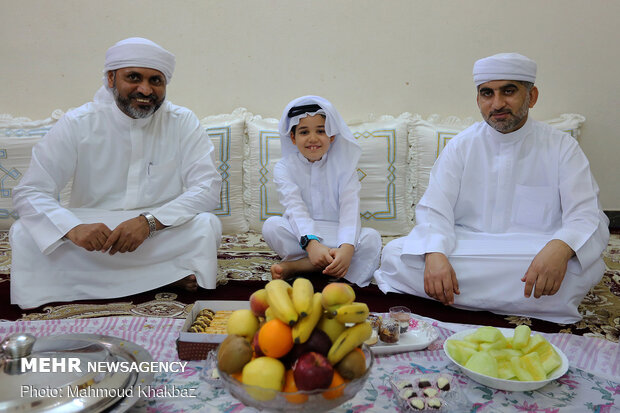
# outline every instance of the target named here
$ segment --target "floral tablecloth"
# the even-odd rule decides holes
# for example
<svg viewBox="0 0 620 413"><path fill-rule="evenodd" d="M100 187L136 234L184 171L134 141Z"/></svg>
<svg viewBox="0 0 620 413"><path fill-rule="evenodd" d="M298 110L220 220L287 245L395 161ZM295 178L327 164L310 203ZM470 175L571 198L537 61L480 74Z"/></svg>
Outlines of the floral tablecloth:
<svg viewBox="0 0 620 413"><path fill-rule="evenodd" d="M457 379L466 397L467 406L458 411L481 412L504 412L508 411L527 412L611 412L620 411L620 345L606 340L563 334L545 334L546 338L566 354L570 362L570 367L566 375L538 390L530 392L507 392L492 389L477 383L462 374L443 353L442 344L453 332L474 326L443 323L427 319L437 330L440 337L425 350L377 357L371 375L363 389L354 398L332 411L337 412L391 412L399 410L389 383L393 374L450 373ZM134 342L149 351L155 361L178 361L175 342L184 320L159 318L129 317L106 317L108 318L35 321L0 322L0 339L14 332L28 332L37 336L78 333L103 334ZM244 406L221 387L201 380L201 374L207 367L205 361L192 361L186 367L182 373L156 373L152 388L163 390L157 393L158 397L141 400L130 411L143 412L251 412L256 410ZM186 396L174 397L175 392Z"/></svg>

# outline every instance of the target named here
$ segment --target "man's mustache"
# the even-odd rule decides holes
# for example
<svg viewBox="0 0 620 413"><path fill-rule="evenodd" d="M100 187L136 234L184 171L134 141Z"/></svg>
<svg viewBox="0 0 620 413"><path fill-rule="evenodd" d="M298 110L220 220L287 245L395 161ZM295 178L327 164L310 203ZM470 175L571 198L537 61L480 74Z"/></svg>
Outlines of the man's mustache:
<svg viewBox="0 0 620 413"><path fill-rule="evenodd" d="M137 93L131 93L128 98L150 99L148 100L155 101L156 101L156 96L153 94L149 95L145 95L139 92L135 92Z"/></svg>
<svg viewBox="0 0 620 413"><path fill-rule="evenodd" d="M495 110L497 111L493 111L489 114L492 116L492 115L503 114L513 114L511 110Z"/></svg>

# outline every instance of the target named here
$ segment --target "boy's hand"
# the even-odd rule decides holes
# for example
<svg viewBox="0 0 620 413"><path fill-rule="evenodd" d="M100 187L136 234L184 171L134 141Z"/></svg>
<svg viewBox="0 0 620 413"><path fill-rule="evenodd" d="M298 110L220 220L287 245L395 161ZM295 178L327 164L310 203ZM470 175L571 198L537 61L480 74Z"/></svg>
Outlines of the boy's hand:
<svg viewBox="0 0 620 413"><path fill-rule="evenodd" d="M346 274L350 265L355 249L353 245L344 243L338 248L333 248L329 250L329 253L333 259L332 263L323 270L323 274L334 276L340 278L344 277Z"/></svg>
<svg viewBox="0 0 620 413"><path fill-rule="evenodd" d="M323 269L333 262L333 258L329 252L329 248L316 240L311 240L306 247L306 251L311 262L315 267Z"/></svg>

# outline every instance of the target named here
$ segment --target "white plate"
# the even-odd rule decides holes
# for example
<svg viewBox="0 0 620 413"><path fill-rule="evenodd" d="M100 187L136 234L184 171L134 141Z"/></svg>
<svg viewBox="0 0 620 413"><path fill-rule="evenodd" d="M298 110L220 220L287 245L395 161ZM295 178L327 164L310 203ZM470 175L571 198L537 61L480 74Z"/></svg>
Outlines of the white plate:
<svg viewBox="0 0 620 413"><path fill-rule="evenodd" d="M385 343L380 340L374 345L370 347L372 351L375 355L380 354L388 354L412 351L421 350L429 346L432 342L438 338L438 333L436 329L427 322L412 316L412 322L406 333L400 335L400 340L396 343ZM384 314L383 317L389 317L389 315Z"/></svg>
<svg viewBox="0 0 620 413"><path fill-rule="evenodd" d="M476 331L478 329L470 329L458 332L447 338L443 346L444 351L448 358L453 362L469 377L479 383L495 389L511 391L528 391L535 390L544 386L548 383L561 377L567 372L569 365L567 357L561 350L551 343L550 343L562 360L562 364L554 370L548 379L539 381L519 381L496 378L478 373L466 368L455 361L449 354L446 347L446 342L451 339L461 340L466 336ZM514 329L498 328L506 338L512 337L514 333Z"/></svg>

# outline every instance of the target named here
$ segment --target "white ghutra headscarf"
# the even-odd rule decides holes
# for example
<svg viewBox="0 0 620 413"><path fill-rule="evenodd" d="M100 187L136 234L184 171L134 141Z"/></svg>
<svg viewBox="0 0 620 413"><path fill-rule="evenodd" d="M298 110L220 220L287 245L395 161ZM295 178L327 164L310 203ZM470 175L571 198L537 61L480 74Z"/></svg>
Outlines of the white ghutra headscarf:
<svg viewBox="0 0 620 413"><path fill-rule="evenodd" d="M284 158L299 151L291 139L290 134L292 127L299 124L300 119L309 116L313 116L317 114L322 114L326 117L325 126L326 135L336 137L329 147L328 154L329 162L344 167L347 165L356 167L361 155L361 148L356 141L352 133L340 115L330 102L322 97L309 95L292 100L286 107L283 112L279 125L279 132L281 140L281 149L283 158ZM308 112L295 109L310 105L318 105L321 109ZM293 116L289 118L289 111Z"/></svg>
<svg viewBox="0 0 620 413"><path fill-rule="evenodd" d="M121 40L107 50L105 60L104 67L103 86L96 92L94 100L98 102L113 102L113 97L111 91L108 86L107 77L107 71L128 67L143 67L157 70L163 73L167 84L171 81L175 66L175 56L171 53L152 41L144 38L136 37Z"/></svg>

